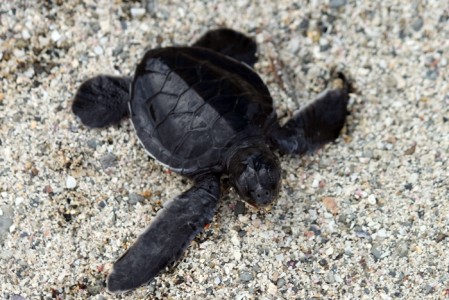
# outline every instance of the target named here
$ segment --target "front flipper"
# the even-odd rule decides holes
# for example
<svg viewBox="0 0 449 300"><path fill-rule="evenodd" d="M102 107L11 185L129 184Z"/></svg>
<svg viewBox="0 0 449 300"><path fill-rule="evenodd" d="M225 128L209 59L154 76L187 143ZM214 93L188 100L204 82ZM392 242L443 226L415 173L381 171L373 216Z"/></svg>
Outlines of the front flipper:
<svg viewBox="0 0 449 300"><path fill-rule="evenodd" d="M225 28L221 29L211 30L207 32L191 46L207 48L233 58L239 61L245 62L249 66L253 67L257 60L256 54L257 50L257 46L254 40L241 33L230 29Z"/></svg>
<svg viewBox="0 0 449 300"><path fill-rule="evenodd" d="M72 106L73 113L79 117L84 125L91 127L98 128L116 124L123 118L129 114L128 110L129 92L130 85L132 77L116 77L104 75L100 75L89 79L82 84L76 94Z"/></svg>
<svg viewBox="0 0 449 300"><path fill-rule="evenodd" d="M287 153L302 154L313 151L323 145L337 138L345 123L347 112L347 105L349 98L349 92L350 86L343 74L338 74L338 79L335 81L340 85L335 89L328 91L309 105L300 110L282 127L273 129L271 133L271 139L274 145L278 147L280 151Z"/></svg>
<svg viewBox="0 0 449 300"><path fill-rule="evenodd" d="M160 271L179 258L193 239L211 220L215 212L220 194L219 176L209 175L197 180L194 186L179 196L167 203L158 213L148 228L141 234L137 240L114 265L112 272L108 277L107 282L108 290L112 292L122 292L136 288L152 280Z"/></svg>

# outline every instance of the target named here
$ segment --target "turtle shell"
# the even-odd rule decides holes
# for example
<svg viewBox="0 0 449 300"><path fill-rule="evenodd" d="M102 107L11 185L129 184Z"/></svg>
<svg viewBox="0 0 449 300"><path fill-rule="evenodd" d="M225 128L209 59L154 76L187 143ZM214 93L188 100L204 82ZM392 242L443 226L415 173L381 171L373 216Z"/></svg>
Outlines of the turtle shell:
<svg viewBox="0 0 449 300"><path fill-rule="evenodd" d="M170 47L151 50L147 52L137 68L131 88L130 108L132 123L141 142L150 155L163 164L178 172L188 175L206 171L222 172L225 155L232 146L251 138L265 139L265 131L277 120L269 91L259 76L249 66L221 54L201 47Z"/></svg>

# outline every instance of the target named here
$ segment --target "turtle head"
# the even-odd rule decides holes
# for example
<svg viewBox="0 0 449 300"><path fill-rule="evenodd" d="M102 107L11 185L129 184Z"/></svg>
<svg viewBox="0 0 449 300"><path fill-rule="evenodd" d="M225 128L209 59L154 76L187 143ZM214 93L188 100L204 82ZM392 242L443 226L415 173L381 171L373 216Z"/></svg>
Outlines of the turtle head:
<svg viewBox="0 0 449 300"><path fill-rule="evenodd" d="M263 207L271 204L278 195L280 189L281 177L281 169L277 158L268 147L254 147L241 148L233 154L228 163L228 171L230 176L230 180L232 184L243 199L252 205L258 207Z"/></svg>

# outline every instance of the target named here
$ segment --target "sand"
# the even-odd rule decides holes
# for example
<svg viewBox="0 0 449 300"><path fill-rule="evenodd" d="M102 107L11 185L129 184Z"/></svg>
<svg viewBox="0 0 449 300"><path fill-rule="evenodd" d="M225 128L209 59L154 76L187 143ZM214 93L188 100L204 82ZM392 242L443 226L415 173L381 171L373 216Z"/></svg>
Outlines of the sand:
<svg viewBox="0 0 449 300"><path fill-rule="evenodd" d="M36 4L26 1L1 1L0 9L0 298L5 299L416 299L440 299L449 297L448 251L449 219L449 67L449 4L445 1L352 1L340 0L300 2L290 1L147 1L144 6L135 1L56 1ZM130 75L147 48L190 44L208 29L230 27L254 37L259 45L259 61L255 68L271 90L281 122L327 87L331 68L339 67L352 78L357 91L351 95L348 123L339 139L310 156L296 157L282 156L283 178L281 196L269 211L258 211L242 205L234 191L227 191L209 228L192 243L179 263L149 284L125 295L114 296L105 291L105 279L113 263L148 224L165 202L189 188L190 183L148 157L140 145L128 120L117 126L101 130L86 129L71 113L70 105L77 88L86 79L99 74Z"/></svg>

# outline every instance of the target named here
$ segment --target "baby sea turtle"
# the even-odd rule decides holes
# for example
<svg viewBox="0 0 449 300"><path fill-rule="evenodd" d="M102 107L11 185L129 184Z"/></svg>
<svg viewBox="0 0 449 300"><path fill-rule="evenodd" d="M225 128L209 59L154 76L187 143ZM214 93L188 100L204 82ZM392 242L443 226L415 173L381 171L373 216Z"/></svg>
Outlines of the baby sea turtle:
<svg viewBox="0 0 449 300"><path fill-rule="evenodd" d="M272 150L276 149L283 153L300 155L309 152L338 137L346 119L349 87L343 75L339 74L340 86L321 95L314 102L298 111L283 127L279 125L269 91L260 77L252 68L256 60L256 45L254 41L241 33L228 29L210 30L190 47L168 47L148 51L137 67L133 77L116 77L101 75L90 79L83 83L75 95L72 110L87 127L103 127L119 123L122 118L129 116L140 141L150 156L169 168L194 180L194 186L165 204L149 226L115 264L106 282L110 292L121 292L136 288L152 280L160 271L180 257L193 238L212 220L220 196L220 177L228 174L230 183L241 197L253 206L262 207L272 203L279 193L281 182L281 171L279 162Z"/></svg>

